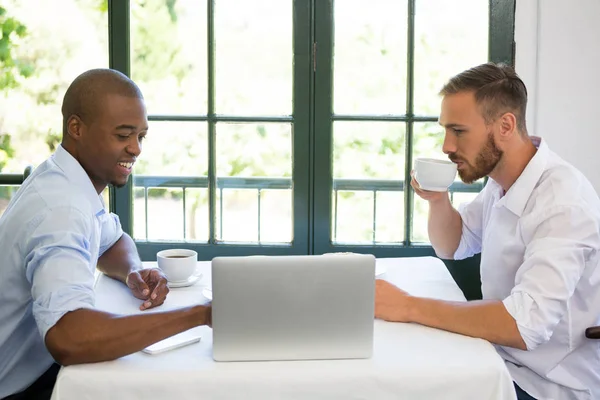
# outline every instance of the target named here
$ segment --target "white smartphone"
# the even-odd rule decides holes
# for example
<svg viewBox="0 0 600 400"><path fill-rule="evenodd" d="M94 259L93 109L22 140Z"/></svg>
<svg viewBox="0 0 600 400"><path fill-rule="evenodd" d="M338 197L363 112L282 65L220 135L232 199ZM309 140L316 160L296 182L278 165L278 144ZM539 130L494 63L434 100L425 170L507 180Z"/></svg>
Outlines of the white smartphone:
<svg viewBox="0 0 600 400"><path fill-rule="evenodd" d="M144 352L150 354L158 354L170 350L182 347L191 344L201 341L201 335L194 330L188 330L165 339L149 346L142 350Z"/></svg>

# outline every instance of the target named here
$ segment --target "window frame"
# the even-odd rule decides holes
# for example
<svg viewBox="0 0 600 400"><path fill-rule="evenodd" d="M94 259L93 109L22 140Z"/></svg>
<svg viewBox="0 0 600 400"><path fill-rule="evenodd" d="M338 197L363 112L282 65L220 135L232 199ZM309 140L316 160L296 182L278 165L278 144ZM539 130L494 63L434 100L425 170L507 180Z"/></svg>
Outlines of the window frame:
<svg viewBox="0 0 600 400"><path fill-rule="evenodd" d="M436 122L438 117L413 115L414 51L415 0L408 0L407 41L407 114L396 116L380 116L373 120L400 121L406 123L405 156L406 162L403 180L397 183L404 194L404 242L395 244L336 244L331 241L332 187L350 183L333 181L332 169L333 13L334 1L306 0L293 0L294 18L293 38L294 56L293 89L293 116L261 117L244 117L217 115L214 111L215 88L214 83L214 8L216 0L207 0L208 80L208 113L204 116L149 115L149 121L206 121L209 125L209 160L208 177L203 177L210 192L209 199L210 221L209 242L135 240L142 260L154 260L156 252L164 249L182 247L195 249L199 254L199 258L208 260L219 255L248 255L319 254L338 251L348 251L373 254L378 257L420 256L434 255L432 247L428 244L410 242L412 225L413 191L405 189L404 182L409 182L412 162L413 122ZM216 229L216 194L217 186L215 158L215 123L228 122L293 122L293 176L293 240L291 244L233 243L216 241L214 233ZM515 0L489 0L489 60L514 65L514 34ZM109 66L130 76L130 0L108 0L109 36ZM133 178L122 188L110 188L110 209L119 216L125 232L133 234ZM334 120L360 120L359 116L334 116ZM169 178L165 177L164 184L169 186ZM467 190L457 183L459 191ZM172 183L180 178L172 177Z"/></svg>

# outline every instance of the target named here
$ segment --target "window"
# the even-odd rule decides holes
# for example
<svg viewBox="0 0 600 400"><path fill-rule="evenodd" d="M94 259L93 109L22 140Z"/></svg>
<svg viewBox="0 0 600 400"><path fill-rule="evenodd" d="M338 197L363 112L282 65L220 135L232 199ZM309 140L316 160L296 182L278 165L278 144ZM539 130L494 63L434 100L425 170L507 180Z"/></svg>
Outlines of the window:
<svg viewBox="0 0 600 400"><path fill-rule="evenodd" d="M97 57L75 67L63 79L68 82L84 69L103 65L102 32L108 31L108 64L130 76L139 84L146 99L151 127L141 156L127 187L110 190L110 205L137 243L143 259L153 259L157 251L171 247L192 247L205 259L218 255L273 254L316 254L333 251L370 252L380 257L433 254L426 237L426 205L412 195L406 184L414 157L439 156L443 134L437 123L439 108L438 91L449 76L487 60L512 62L515 1L373 0L367 4L359 0L320 1L316 0L139 0L117 1L70 1L89 18L100 46L91 46ZM450 194L455 205L471 198L482 188L482 183L468 186L456 181ZM61 129L57 107L66 87L58 87L54 102L52 129ZM74 47L73 54L86 54ZM28 159L35 166L40 160Z"/></svg>
<svg viewBox="0 0 600 400"><path fill-rule="evenodd" d="M132 0L130 4L112 2L112 65L130 75L140 85L147 98L150 124L148 139L130 186L114 191L113 206L137 242L143 258L151 259L159 249L183 245L196 248L204 259L223 254L315 254L332 251L372 252L378 256L432 254L426 235L426 205L406 190L413 158L423 156L439 156L443 134L437 123L440 101L436 93L451 75L488 60L511 62L515 2L469 0L458 2L439 0L371 1L367 7L362 1L267 0L246 3L233 0L192 1ZM458 181L451 187L454 204L471 199L483 187L481 182L468 186ZM130 37L129 44L117 48L115 38Z"/></svg>

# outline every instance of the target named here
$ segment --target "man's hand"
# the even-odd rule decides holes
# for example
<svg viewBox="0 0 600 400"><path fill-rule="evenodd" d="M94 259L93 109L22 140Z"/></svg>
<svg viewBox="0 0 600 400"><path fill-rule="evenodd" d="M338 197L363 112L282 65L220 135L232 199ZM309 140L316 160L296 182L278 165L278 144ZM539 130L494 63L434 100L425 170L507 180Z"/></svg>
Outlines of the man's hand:
<svg viewBox="0 0 600 400"><path fill-rule="evenodd" d="M158 306L163 304L169 291L167 284L167 279L160 269L153 268L148 268L134 271L129 274L126 279L126 284L132 291L133 295L137 298L146 301L140 306L140 310L144 310Z"/></svg>
<svg viewBox="0 0 600 400"><path fill-rule="evenodd" d="M385 280L377 279L375 289L375 318L393 322L410 322L408 315L409 315L409 307L410 295L406 292L402 290Z"/></svg>
<svg viewBox="0 0 600 400"><path fill-rule="evenodd" d="M431 201L435 202L443 199L448 197L447 191L441 192L429 191L421 189L420 185L415 177L414 169L411 173L411 181L410 183L413 189L418 196L427 201Z"/></svg>

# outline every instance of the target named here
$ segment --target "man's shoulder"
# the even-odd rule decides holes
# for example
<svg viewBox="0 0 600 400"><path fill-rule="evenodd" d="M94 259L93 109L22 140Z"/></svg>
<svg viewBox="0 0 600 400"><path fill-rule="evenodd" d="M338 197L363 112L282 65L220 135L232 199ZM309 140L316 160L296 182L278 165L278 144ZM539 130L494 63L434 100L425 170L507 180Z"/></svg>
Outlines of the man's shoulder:
<svg viewBox="0 0 600 400"><path fill-rule="evenodd" d="M68 178L61 170L50 164L44 163L38 167L21 188L21 193L15 198L14 213L19 215L20 218L24 218L28 215L32 216L40 214L45 214L54 210L65 209L72 209L77 210L84 214L89 214L94 212L93 208L83 191L79 188L71 183Z"/></svg>
<svg viewBox="0 0 600 400"><path fill-rule="evenodd" d="M534 190L533 195L536 199L536 208L547 208L555 206L565 206L569 207L573 206L586 208L595 213L600 213L600 200L591 182L586 178L584 174L572 165L556 155L552 155L548 160L546 167L541 176Z"/></svg>
<svg viewBox="0 0 600 400"><path fill-rule="evenodd" d="M542 174L538 186L551 186L557 191L561 192L565 191L574 196L578 196L582 194L593 194L596 198L597 196L591 183L584 174L571 164L566 161L554 153L548 160L546 168Z"/></svg>
<svg viewBox="0 0 600 400"><path fill-rule="evenodd" d="M39 174L32 176L32 180L28 188L29 192L24 193L24 197L31 196L40 200L41 206L51 210L65 208L72 208L80 211L85 214L92 212L92 207L83 190L71 182L64 172L55 166L49 165L42 169Z"/></svg>

